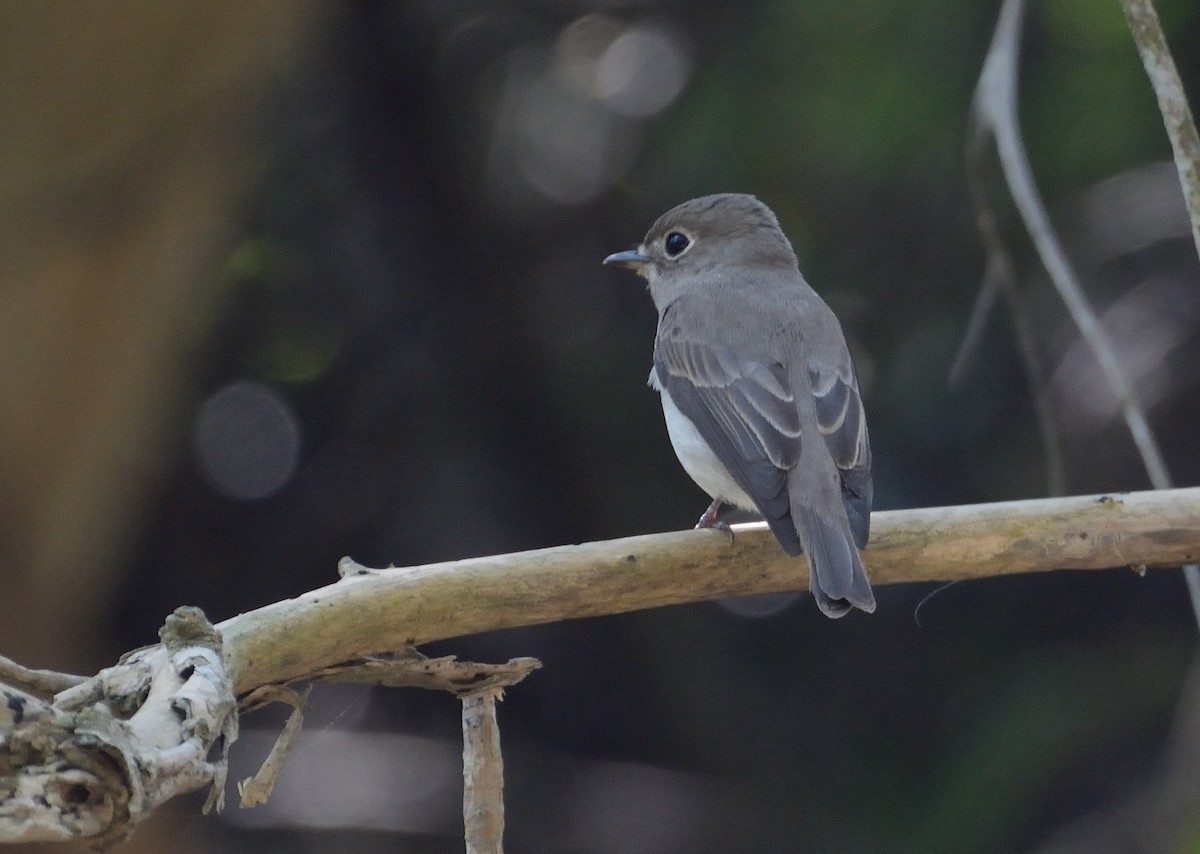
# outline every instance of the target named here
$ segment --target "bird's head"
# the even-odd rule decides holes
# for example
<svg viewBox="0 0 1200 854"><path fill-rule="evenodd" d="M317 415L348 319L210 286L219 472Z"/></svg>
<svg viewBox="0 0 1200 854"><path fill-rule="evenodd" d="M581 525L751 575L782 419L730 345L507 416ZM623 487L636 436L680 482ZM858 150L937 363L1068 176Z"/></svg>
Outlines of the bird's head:
<svg viewBox="0 0 1200 854"><path fill-rule="evenodd" d="M761 269L796 270L796 257L773 212L754 196L728 193L701 197L680 204L659 217L637 248L608 255L603 263L627 267L645 278L653 298L660 309L691 287L720 278L732 278L735 274Z"/></svg>

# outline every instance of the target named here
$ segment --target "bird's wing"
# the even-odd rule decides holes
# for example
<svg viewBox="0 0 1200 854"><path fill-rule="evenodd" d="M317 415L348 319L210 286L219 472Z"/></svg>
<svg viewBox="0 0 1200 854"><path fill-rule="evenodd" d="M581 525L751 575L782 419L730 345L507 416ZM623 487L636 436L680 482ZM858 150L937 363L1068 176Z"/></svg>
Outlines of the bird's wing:
<svg viewBox="0 0 1200 854"><path fill-rule="evenodd" d="M682 414L689 418L733 479L754 502L785 550L792 555L800 554L800 542L791 519L786 473L799 461L801 443L799 414L782 364L738 358L728 347L683 336L673 324L663 324L655 343L654 376Z"/></svg>
<svg viewBox="0 0 1200 854"><path fill-rule="evenodd" d="M841 475L843 500L856 543L860 549L865 546L869 533L869 519L872 500L871 457L866 421L853 362L843 347L840 359L834 361L810 360L808 366L809 383L815 405L818 428Z"/></svg>

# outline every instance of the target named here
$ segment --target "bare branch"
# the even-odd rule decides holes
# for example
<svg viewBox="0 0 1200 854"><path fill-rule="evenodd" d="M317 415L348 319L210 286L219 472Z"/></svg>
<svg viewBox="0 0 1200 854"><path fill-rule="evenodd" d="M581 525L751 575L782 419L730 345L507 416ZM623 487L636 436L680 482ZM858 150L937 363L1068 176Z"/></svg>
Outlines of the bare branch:
<svg viewBox="0 0 1200 854"><path fill-rule="evenodd" d="M950 382L956 382L964 370L970 354L978 345L984 324L998 293L1003 293L1034 403L1046 464L1047 493L1053 497L1066 492L1066 479L1061 445L1045 381L1041 357L1037 347L1030 318L1020 297L1015 271L986 191L984 157L987 135L981 124L976 124L968 142L966 154L968 187L978 227L988 256L984 280L959 352L950 371Z"/></svg>
<svg viewBox="0 0 1200 854"><path fill-rule="evenodd" d="M1158 19L1152 0L1121 0L1121 4L1146 71L1156 95L1167 133L1173 150L1174 158L1190 219L1195 245L1200 255L1200 139L1174 62Z"/></svg>
<svg viewBox="0 0 1200 854"><path fill-rule="evenodd" d="M1119 401L1126 421L1153 486L1160 489L1170 487L1167 471L1140 404L1121 367L1106 333L1083 295L1082 289L1051 224L1035 183L1020 132L1016 90L1021 26L1024 8L1023 0L1005 0L991 47L987 56L973 102L975 121L994 136L1002 168L1021 217L1049 274L1075 323Z"/></svg>
<svg viewBox="0 0 1200 854"><path fill-rule="evenodd" d="M17 687L47 699L62 691L87 681L87 677L53 671L28 668L21 665L4 656L0 656L0 682Z"/></svg>
<svg viewBox="0 0 1200 854"><path fill-rule="evenodd" d="M735 542L714 531L680 531L354 575L352 561L342 562L347 576L335 584L228 619L218 627L225 636L227 660L239 694L263 684L292 680L324 667L362 658L382 649L396 649L479 632L739 595L806 588L806 561L785 556L763 523L735 526ZM1094 569L1117 566L1178 566L1200 557L1200 488L882 512L873 515L873 538L863 556L875 584L960 579L1065 568Z"/></svg>
<svg viewBox="0 0 1200 854"><path fill-rule="evenodd" d="M21 725L53 713L52 705L43 698L23 690L19 687L0 682L0 732L11 730ZM5 767L3 757L0 755L0 770Z"/></svg>
<svg viewBox="0 0 1200 854"><path fill-rule="evenodd" d="M1017 103L1018 61L1025 0L1005 0L973 99L972 112L977 134L989 132L994 137L1000 162L1016 206L1052 281L1119 403L1126 423L1152 485L1158 490L1171 487L1170 476L1143 409L1120 364L1106 332L1090 306L1052 226L1036 185L1021 136ZM1193 611L1200 624L1200 567L1190 565L1183 567Z"/></svg>
<svg viewBox="0 0 1200 854"><path fill-rule="evenodd" d="M292 706L292 712L289 716L267 757L253 777L237 782L241 807L253 807L266 803L274 789L286 758L294 745L303 721L303 707L311 690L311 686L301 694L286 686L270 685L255 689L241 703L241 712L258 708L274 702L280 702Z"/></svg>
<svg viewBox="0 0 1200 854"><path fill-rule="evenodd" d="M123 839L160 804L179 794L213 784L215 793L209 802L219 807L225 769L224 751L237 735L236 710L220 654L220 637L196 608L178 608L161 631L163 645L138 651L90 680L91 686L78 685L60 694L54 705L44 705L0 733L0 777L7 781L0 788L0 842L65 841L86 837L93 847L107 847Z"/></svg>
<svg viewBox="0 0 1200 854"><path fill-rule="evenodd" d="M500 735L496 715L496 704L502 696L502 689L493 687L463 697L462 724L464 745L463 754L464 792L464 823L467 854L502 854L502 841L504 826L503 787L503 761L500 748Z"/></svg>
<svg viewBox="0 0 1200 854"><path fill-rule="evenodd" d="M221 806L226 750L237 734L234 686L249 708L282 694L262 686L315 677L446 689L464 698L465 756L470 793L463 806L479 852L499 851L503 820L494 702L500 691L540 665L531 658L494 666L423 657L410 648L416 644L490 630L736 595L804 587L806 562L785 556L763 523L736 526L736 542L709 530L668 533L400 569L370 570L344 558L341 581L291 600L281 601L211 627L196 609L179 609L162 630L163 645L136 651L91 679L61 692L51 704L19 688L1 685L8 717L0 721L0 827L2 842L80 839L102 846L118 841L166 798L212 784L209 805ZM1063 568L1177 566L1200 556L1200 487L1188 489L876 513L875 538L863 555L876 584L968 578ZM274 771L270 768L248 791L251 800L262 797ZM388 648L401 651L387 656L369 655Z"/></svg>
<svg viewBox="0 0 1200 854"><path fill-rule="evenodd" d="M463 697L489 689L506 687L516 684L542 665L538 659L526 657L512 659L504 664L490 664L458 661L454 655L430 659L411 648L397 655L373 656L323 669L307 675L302 678L325 681L380 685L388 687L417 687L432 690L441 690Z"/></svg>

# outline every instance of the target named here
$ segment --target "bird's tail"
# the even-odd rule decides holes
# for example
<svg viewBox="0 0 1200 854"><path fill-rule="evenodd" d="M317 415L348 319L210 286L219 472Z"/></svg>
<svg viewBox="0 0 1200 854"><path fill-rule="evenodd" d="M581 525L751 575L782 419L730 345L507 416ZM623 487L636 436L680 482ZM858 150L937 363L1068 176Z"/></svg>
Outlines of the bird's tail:
<svg viewBox="0 0 1200 854"><path fill-rule="evenodd" d="M810 567L810 589L821 611L828 617L837 618L845 615L853 606L871 614L876 608L875 599L864 567L847 525L838 523L842 520L830 518L813 507L800 507L792 506L793 520Z"/></svg>

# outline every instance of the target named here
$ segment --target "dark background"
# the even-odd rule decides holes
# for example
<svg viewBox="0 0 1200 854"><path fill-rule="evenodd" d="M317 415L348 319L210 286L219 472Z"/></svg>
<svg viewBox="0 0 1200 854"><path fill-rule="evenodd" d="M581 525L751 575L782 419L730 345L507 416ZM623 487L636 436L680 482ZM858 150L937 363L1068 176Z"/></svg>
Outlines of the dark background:
<svg viewBox="0 0 1200 854"><path fill-rule="evenodd" d="M675 463L647 377L655 313L639 279L599 265L605 254L633 246L661 211L696 194L754 192L776 211L809 279L839 314L862 372L881 510L1044 496L1047 466L1008 319L996 312L960 385L946 380L980 284L983 256L967 197L963 153L969 101L999 7L993 2L543 2L111 4L99 7L13 2L0 11L3 104L0 264L3 576L12 591L0 623L0 650L33 665L89 670L154 637L166 613L186 602L219 619L331 582L342 554L370 565L406 565L688 527L708 501ZM679 607L460 639L423 650L487 661L535 655L546 667L509 692L500 712L507 761L508 849L528 852L1189 851L1200 833L1194 750L1178 715L1200 696L1185 684L1197 633L1179 573L1111 570L878 589L879 611L828 622L805 595ZM1031 8L1023 48L1022 114L1035 172L1082 278L1147 409L1177 484L1197 484L1198 269L1160 117L1117 3L1052 0ZM430 693L317 686L302 743L269 806L200 819L197 801L177 804L123 850L461 851L458 701ZM1038 338L1065 453L1067 493L1149 488L1114 402L1043 275L998 180L992 185ZM1159 6L1189 91L1200 87L1200 6L1163 0ZM231 777L246 777L265 753L278 716L247 717Z"/></svg>

